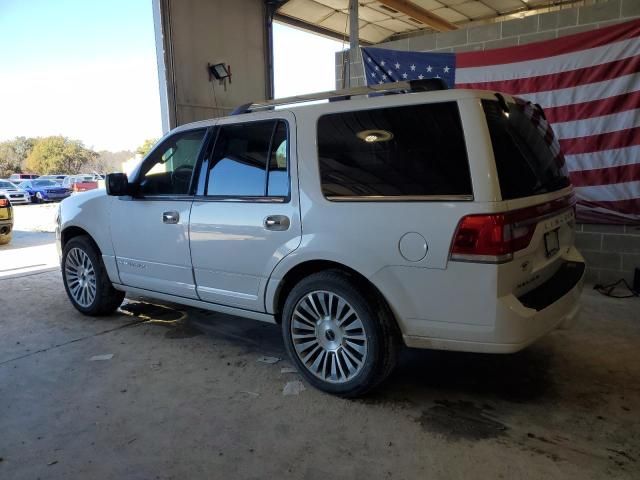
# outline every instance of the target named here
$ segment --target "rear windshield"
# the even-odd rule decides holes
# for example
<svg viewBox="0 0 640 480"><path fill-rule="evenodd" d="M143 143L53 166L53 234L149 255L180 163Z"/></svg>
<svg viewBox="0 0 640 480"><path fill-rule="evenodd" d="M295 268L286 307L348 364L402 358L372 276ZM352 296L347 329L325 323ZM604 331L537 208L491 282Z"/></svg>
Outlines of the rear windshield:
<svg viewBox="0 0 640 480"><path fill-rule="evenodd" d="M520 198L556 191L566 187L570 184L565 162L558 143L548 123L541 115L541 110L530 103L519 100L514 103L508 103L508 113L503 110L498 101L484 100L482 102L486 116L491 138L502 197L505 200Z"/></svg>
<svg viewBox="0 0 640 480"><path fill-rule="evenodd" d="M456 101L439 103L345 112L325 115L318 120L318 150L322 189L325 196L330 199L349 197L380 197L384 200L392 197L423 196L471 196L472 191L467 152Z"/></svg>

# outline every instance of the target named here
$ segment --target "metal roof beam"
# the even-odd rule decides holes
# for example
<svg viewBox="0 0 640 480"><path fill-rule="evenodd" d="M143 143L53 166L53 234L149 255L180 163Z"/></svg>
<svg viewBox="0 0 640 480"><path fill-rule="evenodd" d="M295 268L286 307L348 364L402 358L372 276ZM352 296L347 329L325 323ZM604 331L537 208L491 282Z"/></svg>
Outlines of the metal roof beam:
<svg viewBox="0 0 640 480"><path fill-rule="evenodd" d="M456 30L457 26L408 0L377 0L382 4L409 16L421 22L434 30L441 32Z"/></svg>
<svg viewBox="0 0 640 480"><path fill-rule="evenodd" d="M348 38L346 34L342 34L321 26L278 13L273 16L275 21L286 24L292 27L336 40L341 41L346 44L348 43ZM360 39L360 44L366 46L373 45L370 41Z"/></svg>

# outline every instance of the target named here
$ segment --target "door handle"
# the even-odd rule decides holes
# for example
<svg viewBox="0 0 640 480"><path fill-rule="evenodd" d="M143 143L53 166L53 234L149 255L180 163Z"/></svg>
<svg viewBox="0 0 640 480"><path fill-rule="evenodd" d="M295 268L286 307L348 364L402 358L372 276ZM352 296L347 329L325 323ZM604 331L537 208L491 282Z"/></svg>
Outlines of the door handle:
<svg viewBox="0 0 640 480"><path fill-rule="evenodd" d="M290 220L287 216L281 215L273 215L265 218L264 223L264 227L269 230L278 231L283 231L288 230L290 224Z"/></svg>
<svg viewBox="0 0 640 480"><path fill-rule="evenodd" d="M179 222L179 218L180 218L179 212L175 211L170 211L166 212L164 212L163 211L162 218L163 223L168 224L176 224Z"/></svg>

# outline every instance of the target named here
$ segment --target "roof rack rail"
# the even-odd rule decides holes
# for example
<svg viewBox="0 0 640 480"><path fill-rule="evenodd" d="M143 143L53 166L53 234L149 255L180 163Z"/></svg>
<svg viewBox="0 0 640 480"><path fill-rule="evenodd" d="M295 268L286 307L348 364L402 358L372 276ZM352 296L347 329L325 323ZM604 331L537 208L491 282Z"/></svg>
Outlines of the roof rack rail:
<svg viewBox="0 0 640 480"><path fill-rule="evenodd" d="M301 95L261 102L243 104L239 106L230 113L230 115L238 115L260 110L272 109L277 106L324 100L331 102L347 100L354 96L371 95L386 95L393 94L422 92L440 90L446 90L448 87L444 80L439 78L428 78L430 79L402 81L369 86L358 87Z"/></svg>

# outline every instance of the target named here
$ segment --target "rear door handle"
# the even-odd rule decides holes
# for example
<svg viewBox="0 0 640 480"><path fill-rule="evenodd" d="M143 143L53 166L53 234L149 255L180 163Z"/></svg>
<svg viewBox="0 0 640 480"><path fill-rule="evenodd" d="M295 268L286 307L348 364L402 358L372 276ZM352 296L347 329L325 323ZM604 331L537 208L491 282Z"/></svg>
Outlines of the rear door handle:
<svg viewBox="0 0 640 480"><path fill-rule="evenodd" d="M179 222L179 218L180 218L179 212L175 211L166 211L168 212L163 212L162 217L162 219L163 223L168 224L176 224Z"/></svg>
<svg viewBox="0 0 640 480"><path fill-rule="evenodd" d="M273 215L265 218L264 223L264 227L269 230L278 231L287 231L290 225L290 220L287 216L281 215Z"/></svg>

